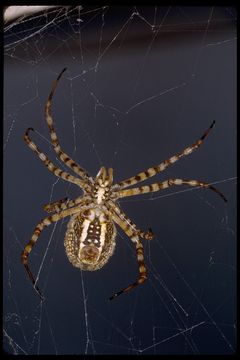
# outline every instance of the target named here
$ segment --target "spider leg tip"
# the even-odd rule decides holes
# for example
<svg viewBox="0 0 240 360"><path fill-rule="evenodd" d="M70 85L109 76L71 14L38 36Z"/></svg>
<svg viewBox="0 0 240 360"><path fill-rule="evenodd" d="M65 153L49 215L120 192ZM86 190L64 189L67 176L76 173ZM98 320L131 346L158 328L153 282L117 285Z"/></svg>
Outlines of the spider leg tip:
<svg viewBox="0 0 240 360"><path fill-rule="evenodd" d="M66 66L60 73L57 78L56 81L56 85L54 82L53 92L54 92L56 86L58 81L59 81L64 72L68 69L67 68ZM50 97L49 95L50 101L52 98L53 94L54 93L50 93Z"/></svg>
<svg viewBox="0 0 240 360"><path fill-rule="evenodd" d="M214 119L212 123L210 126L211 129L215 124L216 122Z"/></svg>
<svg viewBox="0 0 240 360"><path fill-rule="evenodd" d="M121 292L113 294L110 298L109 296L109 299L110 301L116 298L117 296L118 298L118 294L119 296Z"/></svg>
<svg viewBox="0 0 240 360"><path fill-rule="evenodd" d="M30 127L25 131L24 135L24 139L27 143L28 142L30 141L29 136L29 132L32 131L34 132L34 129Z"/></svg>
<svg viewBox="0 0 240 360"><path fill-rule="evenodd" d="M60 74L58 78L60 78L62 75L67 69L67 67L63 68L63 69Z"/></svg>
<svg viewBox="0 0 240 360"><path fill-rule="evenodd" d="M147 234L146 239L148 240L152 240L154 236L154 234L151 228L149 228Z"/></svg>
<svg viewBox="0 0 240 360"><path fill-rule="evenodd" d="M27 135L30 131L34 131L34 129L32 127L28 127L30 128L27 128L26 133Z"/></svg>

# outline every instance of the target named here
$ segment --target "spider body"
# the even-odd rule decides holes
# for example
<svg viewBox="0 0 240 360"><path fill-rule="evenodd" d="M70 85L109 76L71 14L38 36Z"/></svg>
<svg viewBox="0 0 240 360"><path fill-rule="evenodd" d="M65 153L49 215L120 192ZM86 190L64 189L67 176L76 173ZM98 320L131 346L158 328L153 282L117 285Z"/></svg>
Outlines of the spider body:
<svg viewBox="0 0 240 360"><path fill-rule="evenodd" d="M73 215L68 224L64 242L66 253L70 262L76 267L80 268L83 270L93 271L102 268L107 262L113 253L115 248L116 228L113 222L107 214L106 216L106 207L104 204L111 199L114 200L114 195L112 195L111 187L113 178L112 176L113 172L111 168L108 171L108 177L105 167L102 167L96 177L96 179L91 181L91 190L89 193L89 198L90 202L84 210L78 214Z"/></svg>
<svg viewBox="0 0 240 360"><path fill-rule="evenodd" d="M22 251L21 260L38 295L42 298L42 294L36 285L36 281L28 265L28 256L44 228L66 217L70 216L64 240L64 244L67 256L72 265L83 270L94 271L102 268L113 254L116 243L116 232L115 222L125 233L135 246L139 274L137 280L109 298L112 299L144 282L147 278L147 271L144 261L144 252L141 239L151 240L153 236L151 228L146 232L139 229L127 216L121 209L118 203L118 199L131 196L154 192L173 186L185 185L206 188L214 191L225 201L227 200L222 193L210 184L198 180L170 179L148 185L128 188L133 185L156 175L181 158L190 154L200 146L214 125L215 120L211 125L197 141L179 153L160 163L116 184L113 184L113 169L102 167L95 178L91 177L86 171L66 154L60 146L53 122L51 111L51 104L54 93L59 80L66 69L64 69L54 82L45 107L45 115L50 133L52 146L59 159L77 175L74 176L56 166L37 146L28 135L32 128L28 128L24 136L24 140L28 146L38 157L51 173L62 179L76 185L83 191L82 195L73 200L63 199L44 206L44 210L52 215L46 217L37 224L30 240Z"/></svg>

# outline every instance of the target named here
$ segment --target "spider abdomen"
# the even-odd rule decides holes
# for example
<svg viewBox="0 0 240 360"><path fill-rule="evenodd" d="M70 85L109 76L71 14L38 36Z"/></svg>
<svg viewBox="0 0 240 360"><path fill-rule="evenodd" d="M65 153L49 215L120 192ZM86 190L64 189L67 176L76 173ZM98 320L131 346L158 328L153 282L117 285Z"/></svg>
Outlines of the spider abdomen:
<svg viewBox="0 0 240 360"><path fill-rule="evenodd" d="M65 248L67 256L72 265L81 269L91 271L97 270L104 266L113 253L115 246L116 229L114 223L98 208L90 208L92 209L85 210L80 213L73 215L68 223L67 230L64 241Z"/></svg>

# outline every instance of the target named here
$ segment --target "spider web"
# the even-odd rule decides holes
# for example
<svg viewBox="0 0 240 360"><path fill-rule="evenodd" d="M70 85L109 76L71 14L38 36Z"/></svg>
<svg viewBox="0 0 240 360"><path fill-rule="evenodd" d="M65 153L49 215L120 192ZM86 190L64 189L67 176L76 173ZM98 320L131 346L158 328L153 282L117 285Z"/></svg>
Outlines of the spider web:
<svg viewBox="0 0 240 360"><path fill-rule="evenodd" d="M13 354L228 354L236 352L236 266L235 262L236 220L236 9L232 7L129 7L106 6L58 8L18 20L5 26L4 111L4 210L3 343L4 351ZM83 272L71 266L65 254L63 243L68 218L43 231L30 256L30 264L46 299L41 304L20 262L21 251L29 240L35 225L45 216L42 207L47 203L67 197L72 199L79 195L79 188L52 176L23 142L24 131L29 127L35 128L33 139L56 164L67 170L56 157L51 147L50 138L44 116L44 106L52 82L66 65L68 69L60 83L53 101L53 111L56 128L63 149L94 176L101 166L113 167L115 182L129 177L177 153L197 140L215 118L216 125L200 149L155 177L150 183L172 178L197 179L213 183L228 199L227 205L211 191L181 187L148 195L123 199L120 206L142 230L153 229L156 238L150 242L144 241L145 258L150 278L145 284L109 303L109 296L133 282L138 275L134 246L124 233L118 229L117 244L114 255L103 269L96 272Z"/></svg>

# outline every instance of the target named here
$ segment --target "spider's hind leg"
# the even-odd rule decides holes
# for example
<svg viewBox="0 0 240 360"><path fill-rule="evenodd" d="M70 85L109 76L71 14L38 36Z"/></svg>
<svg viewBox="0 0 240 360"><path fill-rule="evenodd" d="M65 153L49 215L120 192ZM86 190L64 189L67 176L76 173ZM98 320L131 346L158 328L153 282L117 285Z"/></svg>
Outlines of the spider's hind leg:
<svg viewBox="0 0 240 360"><path fill-rule="evenodd" d="M147 272L144 261L144 253L143 246L140 241L139 237L143 238L150 241L153 237L153 233L150 227L146 233L137 228L136 226L117 205L110 202L110 207L109 205L108 212L109 210L112 217L113 221L117 223L120 227L131 240L135 245L138 265L139 275L137 280L133 283L122 290L112 295L109 299L111 300L126 292L143 283L147 280Z"/></svg>
<svg viewBox="0 0 240 360"><path fill-rule="evenodd" d="M34 287L34 288L43 301L43 297L41 292L37 286L36 284L36 280L32 273L28 264L28 259L30 254L40 235L43 229L49 226L53 223L58 221L68 216L70 216L80 211L80 205L70 209L63 210L45 218L40 221L35 228L31 238L23 250L21 256L21 261L26 270L31 281ZM78 202L80 203L80 199Z"/></svg>
<svg viewBox="0 0 240 360"><path fill-rule="evenodd" d="M154 234L151 228L149 228L147 232L141 232L140 235L141 237L147 240L152 240L154 236Z"/></svg>
<svg viewBox="0 0 240 360"><path fill-rule="evenodd" d="M138 264L139 270L139 276L137 280L136 281L125 288L118 292L117 292L110 297L109 300L112 300L122 294L129 291L135 287L143 283L147 280L147 272L144 261L144 253L142 244L139 241L138 235L131 238L131 240L135 242L137 257Z"/></svg>
<svg viewBox="0 0 240 360"><path fill-rule="evenodd" d="M128 216L124 213L122 209L118 208L120 207L115 204L117 203L109 202L110 208L109 206L110 211L112 211L118 216L114 219L117 223L130 238L134 235L137 235L146 240L152 240L154 236L153 232L151 228L149 228L147 232L145 232L139 229L138 228Z"/></svg>

